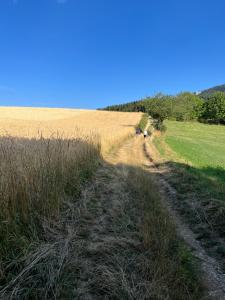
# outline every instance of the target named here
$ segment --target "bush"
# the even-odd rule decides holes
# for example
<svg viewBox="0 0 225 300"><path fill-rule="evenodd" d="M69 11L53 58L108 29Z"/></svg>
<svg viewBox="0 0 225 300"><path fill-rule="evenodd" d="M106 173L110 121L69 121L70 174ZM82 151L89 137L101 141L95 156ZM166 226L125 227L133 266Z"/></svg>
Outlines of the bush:
<svg viewBox="0 0 225 300"><path fill-rule="evenodd" d="M167 118L171 116L172 112L172 106L174 99L168 96L162 96L159 98L155 98L150 101L148 108L148 112L152 117L153 118L158 120L161 122L162 122Z"/></svg>
<svg viewBox="0 0 225 300"><path fill-rule="evenodd" d="M148 123L149 116L147 115L149 114L143 114L143 115L138 125L137 124L137 128L139 128L143 131L144 131Z"/></svg>
<svg viewBox="0 0 225 300"><path fill-rule="evenodd" d="M171 117L173 117L178 121L188 121L196 119L201 115L202 110L203 100L199 97L191 93L185 92L187 93L182 93L178 94L174 101L173 110Z"/></svg>
<svg viewBox="0 0 225 300"><path fill-rule="evenodd" d="M212 94L204 104L203 106L202 113L199 119L200 120L202 119L207 121L209 123L221 124L225 124L225 93L221 92L217 92L217 93Z"/></svg>
<svg viewBox="0 0 225 300"><path fill-rule="evenodd" d="M162 122L159 120L154 120L153 125L155 129L161 131L161 132L165 132L166 130L166 125Z"/></svg>

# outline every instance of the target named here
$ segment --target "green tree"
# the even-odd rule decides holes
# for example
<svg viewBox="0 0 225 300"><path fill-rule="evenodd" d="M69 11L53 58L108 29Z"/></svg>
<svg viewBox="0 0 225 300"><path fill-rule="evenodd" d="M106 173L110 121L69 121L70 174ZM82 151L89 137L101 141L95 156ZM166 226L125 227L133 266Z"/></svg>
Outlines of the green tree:
<svg viewBox="0 0 225 300"><path fill-rule="evenodd" d="M201 98L194 94L187 92L183 93L181 93L177 95L173 104L173 110L172 115L176 120L183 121L187 121L191 120L198 119L202 112L202 107L204 102Z"/></svg>
<svg viewBox="0 0 225 300"><path fill-rule="evenodd" d="M172 116L173 104L174 99L172 97L168 96L161 96L161 93L159 98L157 98L157 97L150 100L147 106L147 110L150 115L155 119L159 120L161 123L166 119Z"/></svg>
<svg viewBox="0 0 225 300"><path fill-rule="evenodd" d="M213 94L212 94L204 104L203 107L203 111L201 117L206 120L209 121L216 123L225 123L225 93L221 92L217 92Z"/></svg>

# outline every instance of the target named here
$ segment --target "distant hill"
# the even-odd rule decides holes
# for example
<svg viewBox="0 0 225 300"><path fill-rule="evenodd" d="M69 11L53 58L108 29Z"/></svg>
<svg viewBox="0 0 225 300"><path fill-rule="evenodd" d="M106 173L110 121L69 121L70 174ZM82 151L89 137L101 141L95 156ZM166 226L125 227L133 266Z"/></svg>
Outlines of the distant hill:
<svg viewBox="0 0 225 300"><path fill-rule="evenodd" d="M180 94L172 96L167 96L160 93L158 95L151 97L147 97L143 99L135 101L122 104L108 106L104 108L100 108L99 110L117 111L128 112L147 112L149 109L153 99L158 99L165 100L165 99L169 100L173 100L175 101L176 99ZM219 85L199 92L193 93L197 96L198 96L204 100L208 100L211 94L215 93L216 92L224 92L225 94L225 84L221 85Z"/></svg>
<svg viewBox="0 0 225 300"><path fill-rule="evenodd" d="M221 85L219 85L202 91L200 91L202 92L198 95L204 98L206 98L212 94L219 91L221 92L225 92L225 84Z"/></svg>

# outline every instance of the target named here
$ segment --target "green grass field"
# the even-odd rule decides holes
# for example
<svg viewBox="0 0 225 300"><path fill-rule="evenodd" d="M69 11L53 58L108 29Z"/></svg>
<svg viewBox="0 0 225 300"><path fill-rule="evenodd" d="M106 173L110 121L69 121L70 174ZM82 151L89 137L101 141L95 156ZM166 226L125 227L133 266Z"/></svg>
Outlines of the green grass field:
<svg viewBox="0 0 225 300"><path fill-rule="evenodd" d="M171 148L178 154L194 164L196 166L202 167L207 166L216 166L225 167L225 126L211 125L207 125L199 123L180 122L172 121L167 121L166 125L168 129L166 136L166 141Z"/></svg>
<svg viewBox="0 0 225 300"><path fill-rule="evenodd" d="M225 182L225 126L215 125L208 125L195 122L186 122L166 121L167 130L164 139L169 148L175 152L175 156L182 159L196 168L210 178ZM164 155L164 150L159 139L155 143L161 155Z"/></svg>
<svg viewBox="0 0 225 300"><path fill-rule="evenodd" d="M177 199L174 203L174 206L181 214L188 223L199 239L209 252L218 257L221 261L225 271L225 249L224 245L220 245L220 240L215 237L217 236L225 238L225 136L225 126L219 125L208 125L195 122L186 122L166 121L165 124L167 128L166 132L160 136L154 138L153 142L160 154L165 160L159 162L159 167L166 167L167 172L163 173L169 183L177 190Z"/></svg>

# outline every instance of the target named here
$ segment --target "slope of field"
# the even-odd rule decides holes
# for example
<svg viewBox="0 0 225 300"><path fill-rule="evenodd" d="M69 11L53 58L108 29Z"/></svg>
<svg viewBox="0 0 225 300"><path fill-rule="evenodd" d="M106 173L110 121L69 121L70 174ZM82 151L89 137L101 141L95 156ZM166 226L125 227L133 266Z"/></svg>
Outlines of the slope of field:
<svg viewBox="0 0 225 300"><path fill-rule="evenodd" d="M224 270L225 268L225 203L224 199L225 191L225 127L218 125L208 125L196 123L168 121L166 122L167 130L165 134L156 136L153 141L154 144L160 154L158 161L158 165L167 181L176 189L178 195L177 200L173 202L174 207L183 217L195 233L201 243L210 254L218 260Z"/></svg>
<svg viewBox="0 0 225 300"><path fill-rule="evenodd" d="M174 162L186 164L189 168L189 173L198 174L201 178L210 182L209 189L212 185L216 185L217 189L225 191L225 127L221 125L208 125L195 122L186 122L166 121L167 130L164 135L156 137L154 141L155 144L162 156L168 160Z"/></svg>
<svg viewBox="0 0 225 300"><path fill-rule="evenodd" d="M184 159L190 163L194 166L204 169L208 167L225 169L225 127L216 125L207 125L199 123L190 123L171 121L167 121L166 125L168 129L166 133L165 140L166 142L173 151L176 152L179 157ZM219 174L215 174L219 180L221 178Z"/></svg>
<svg viewBox="0 0 225 300"><path fill-rule="evenodd" d="M49 137L63 135L63 137L72 138L88 134L91 132L97 134L101 137L103 152L105 152L110 149L113 145L118 143L128 136L133 133L133 130L140 120L142 113L134 113L112 112L88 110L67 109L47 108L33 108L11 107L0 107L0 131L1 135L7 135L26 138L36 137L42 135L45 137Z"/></svg>

